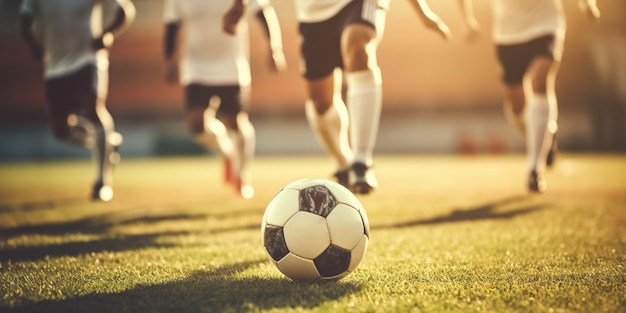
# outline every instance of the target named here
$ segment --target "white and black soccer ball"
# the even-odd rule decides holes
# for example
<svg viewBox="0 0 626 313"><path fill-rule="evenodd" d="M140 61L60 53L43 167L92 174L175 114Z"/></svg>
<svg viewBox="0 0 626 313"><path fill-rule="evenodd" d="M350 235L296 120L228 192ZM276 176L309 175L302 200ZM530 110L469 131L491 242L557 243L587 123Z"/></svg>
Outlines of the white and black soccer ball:
<svg viewBox="0 0 626 313"><path fill-rule="evenodd" d="M323 280L337 280L352 272L360 263L367 249L369 238L369 223L364 208L354 194L340 184L324 179L303 179L288 184L275 195L266 208L261 227L264 248L270 259L284 275L294 280L304 281Z"/></svg>

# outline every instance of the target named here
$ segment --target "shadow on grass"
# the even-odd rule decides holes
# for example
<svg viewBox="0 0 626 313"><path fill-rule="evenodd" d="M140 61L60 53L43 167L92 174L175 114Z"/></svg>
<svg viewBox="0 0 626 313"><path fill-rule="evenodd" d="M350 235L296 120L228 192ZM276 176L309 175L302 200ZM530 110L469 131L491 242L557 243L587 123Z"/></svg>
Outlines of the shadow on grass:
<svg viewBox="0 0 626 313"><path fill-rule="evenodd" d="M0 213L5 213L17 211L27 211L29 212L41 210L45 210L74 205L82 204L87 202L86 198L82 197L78 198L68 198L56 199L37 201L29 201L17 204L0 204Z"/></svg>
<svg viewBox="0 0 626 313"><path fill-rule="evenodd" d="M53 235L74 234L78 233L87 234L98 234L107 233L112 227L129 225L190 220L202 220L210 218L219 219L224 219L235 218L253 214L261 216L263 210L259 209L240 211L235 211L215 213L192 214L186 213L156 215L152 209L135 209L123 211L112 212L71 221L55 222L4 228L0 227L0 239L23 235L31 235L35 234L44 235ZM53 208L78 201L67 199L67 201L56 200L52 201L45 205L46 208ZM24 203L24 208L28 205Z"/></svg>
<svg viewBox="0 0 626 313"><path fill-rule="evenodd" d="M359 290L361 286L344 281L325 283L305 283L293 282L285 278L239 278L236 274L267 261L265 259L232 264L210 271L194 271L184 279L153 285L143 285L118 293L98 294L94 293L72 299L57 301L48 300L23 304L11 309L0 307L0 311L7 312L152 312L242 312L272 309L297 308L307 309L316 307L326 302L338 299Z"/></svg>
<svg viewBox="0 0 626 313"><path fill-rule="evenodd" d="M426 219L416 220L377 226L371 228L376 229L385 229L409 227L425 225L471 221L494 219L508 219L516 216L530 213L542 209L544 206L537 204L526 204L522 201L528 198L525 196L516 196L507 198L475 207L474 208L453 210L450 214ZM497 211L498 208L507 205L515 205L517 208L507 210Z"/></svg>
<svg viewBox="0 0 626 313"><path fill-rule="evenodd" d="M165 233L117 236L113 238L107 238L85 241L80 241L58 244L51 244L43 246L34 246L10 248L0 249L0 262L12 261L14 262L39 260L48 257L52 258L66 256L77 256L106 251L115 252L144 249L145 248L163 248L175 246L174 244L159 243L158 238L165 236L187 235L189 232L171 232Z"/></svg>
<svg viewBox="0 0 626 313"><path fill-rule="evenodd" d="M205 220L210 216L206 214L176 214L150 215L144 210L137 210L133 212L122 212L110 213L67 222L37 224L4 229L0 229L0 240L23 235L57 235L78 234L101 235L98 239L32 246L5 247L0 249L0 262L11 261L30 261L42 259L48 257L77 256L105 251L116 252L135 250L147 248L163 248L172 247L176 245L172 243L162 243L159 239L169 237L208 234L215 234L260 229L260 223L257 223L210 229L173 231L142 234L118 234L112 229L117 226L150 224L151 223L197 220Z"/></svg>
<svg viewBox="0 0 626 313"><path fill-rule="evenodd" d="M122 213L111 213L107 214L89 217L72 221L51 223L45 223L34 225L27 225L10 228L0 229L0 237L10 237L22 235L31 235L35 234L44 235L57 235L81 233L82 234L100 234L108 232L113 226L121 226L135 224L156 223L164 221L169 221L199 219L204 219L208 216L204 214L170 214L154 216L147 215L139 216L126 216Z"/></svg>

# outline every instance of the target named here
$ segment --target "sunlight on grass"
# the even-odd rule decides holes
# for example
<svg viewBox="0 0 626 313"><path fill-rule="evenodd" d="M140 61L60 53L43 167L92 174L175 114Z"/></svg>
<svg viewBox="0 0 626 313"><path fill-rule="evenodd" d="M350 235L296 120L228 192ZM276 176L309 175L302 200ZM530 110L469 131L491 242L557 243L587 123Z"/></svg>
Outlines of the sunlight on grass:
<svg viewBox="0 0 626 313"><path fill-rule="evenodd" d="M529 195L525 190L524 156L378 156L376 169L382 187L370 196L360 196L371 222L371 241L365 257L357 270L338 282L298 283L285 278L268 260L261 246L260 223L266 204L281 187L294 180L306 177L331 177L333 163L323 157L258 158L254 164L255 198L248 201L237 198L232 190L222 185L220 162L202 157L126 160L115 170L115 198L107 204L87 201L91 170L88 162L53 162L41 164L0 164L0 312L302 312L461 312L476 311L499 312L613 312L626 310L626 167L623 156L565 155L548 175L549 190L545 195Z"/></svg>

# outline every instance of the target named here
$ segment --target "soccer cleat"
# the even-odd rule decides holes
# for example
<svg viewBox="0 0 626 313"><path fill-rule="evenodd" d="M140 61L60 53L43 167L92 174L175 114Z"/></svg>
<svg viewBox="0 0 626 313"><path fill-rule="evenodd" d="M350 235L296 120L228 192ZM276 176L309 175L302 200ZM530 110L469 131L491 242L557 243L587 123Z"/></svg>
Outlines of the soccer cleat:
<svg viewBox="0 0 626 313"><path fill-rule="evenodd" d="M353 164L349 172L349 178L350 188L353 193L360 194L368 194L376 188L378 187L378 183L376 177L372 168L365 165L365 164L357 162Z"/></svg>
<svg viewBox="0 0 626 313"><path fill-rule="evenodd" d="M247 200L252 198L254 195L255 191L251 184L243 181L241 179L237 179L234 183L235 190L238 195L242 198Z"/></svg>
<svg viewBox="0 0 626 313"><path fill-rule="evenodd" d="M91 199L95 201L100 201L107 202L111 200L113 196L113 190L111 186L103 184L100 180L94 184L92 191L91 198Z"/></svg>
<svg viewBox="0 0 626 313"><path fill-rule="evenodd" d="M551 167L553 166L558 153L558 146L556 140L556 132L553 136L552 144L546 158L546 165L547 167Z"/></svg>
<svg viewBox="0 0 626 313"><path fill-rule="evenodd" d="M333 175L337 182L338 183L347 188L349 188L349 169L345 169L343 170L339 170Z"/></svg>
<svg viewBox="0 0 626 313"><path fill-rule="evenodd" d="M543 175L539 173L535 170L532 170L529 175L528 182L528 187L529 191L539 193L544 193L547 188L547 184L543 177Z"/></svg>

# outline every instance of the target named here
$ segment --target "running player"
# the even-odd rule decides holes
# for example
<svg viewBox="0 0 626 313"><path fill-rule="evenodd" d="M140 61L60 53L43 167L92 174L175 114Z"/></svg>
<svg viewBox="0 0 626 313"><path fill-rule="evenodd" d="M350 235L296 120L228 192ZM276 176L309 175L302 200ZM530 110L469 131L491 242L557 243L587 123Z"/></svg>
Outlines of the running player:
<svg viewBox="0 0 626 313"><path fill-rule="evenodd" d="M52 129L56 138L67 143L90 149L96 169L96 177L91 196L93 200L109 201L113 197L112 182L113 165L119 161L118 148L122 141L121 135L114 130L114 122L106 106L106 101L108 86L108 48L112 45L114 38L134 20L135 8L130 0L24 0L20 8L22 37L30 47L33 57L38 60L45 59L45 78L46 98ZM113 21L103 29L102 20L103 5L109 5L115 8ZM36 24L41 32L36 35L33 31ZM39 35L43 36L41 41Z"/></svg>
<svg viewBox="0 0 626 313"><path fill-rule="evenodd" d="M503 70L503 80L505 87L505 102L504 109L506 118L526 140L526 146L529 172L528 187L531 192L543 192L548 188L543 175L546 166L552 166L557 151L555 137L557 130L557 121L558 109L555 91L555 81L561 58L566 28L565 18L560 0L492 0L493 16L493 40L496 46L498 58ZM473 14L472 0L459 0L463 8L465 22L471 34L476 34L480 27ZM592 18L598 18L600 14L595 0L579 0L580 8Z"/></svg>
<svg viewBox="0 0 626 313"><path fill-rule="evenodd" d="M377 48L383 35L385 20L389 4L389 0L295 0L296 14L299 21L299 30L303 40L301 48L304 67L303 75L307 83L308 97L305 106L306 115L310 125L319 140L331 156L336 160L338 169L335 175L338 182L350 188L354 193L367 194L379 186L373 170L373 152L377 135L382 104L382 80L376 54ZM410 2L426 25L446 38L450 35L447 25L431 11L424 0L411 0ZM242 0L234 0L234 4L224 18L224 30L229 33L236 33L235 25L240 18L246 1ZM334 69L342 69L346 80L347 93L345 105L341 95L341 72Z"/></svg>
<svg viewBox="0 0 626 313"><path fill-rule="evenodd" d="M249 165L254 156L255 144L255 130L247 114L250 90L251 76L248 58L248 41L247 24L243 20L239 25L240 31L236 37L227 35L222 31L221 18L228 8L231 0L166 0L164 13L165 25L165 44L166 78L169 83L178 83L178 63L175 57L176 43L180 27L184 25L184 49L181 60L180 82L185 88L186 123L190 132L197 143L222 157L225 162L225 181L235 186L237 192L244 198L251 198L254 194L249 169ZM269 40L271 63L275 70L283 70L286 66L282 45L281 33L276 14L269 0L250 0L249 12L254 13L264 28Z"/></svg>

